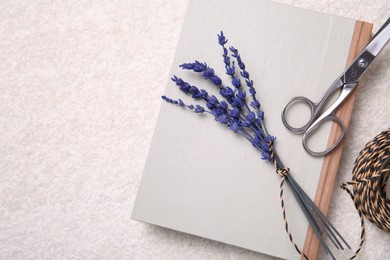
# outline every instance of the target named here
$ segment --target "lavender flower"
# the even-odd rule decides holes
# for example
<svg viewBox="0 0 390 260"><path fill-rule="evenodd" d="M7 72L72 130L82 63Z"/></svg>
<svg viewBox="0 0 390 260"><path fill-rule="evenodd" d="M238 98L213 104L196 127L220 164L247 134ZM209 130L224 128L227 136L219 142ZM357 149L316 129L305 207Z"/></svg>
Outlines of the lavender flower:
<svg viewBox="0 0 390 260"><path fill-rule="evenodd" d="M232 103L235 97L234 92L231 88L227 86L228 87L221 88L219 94L223 97L230 103Z"/></svg>
<svg viewBox="0 0 390 260"><path fill-rule="evenodd" d="M181 67L183 69L189 70L193 70L195 72L202 72L206 70L208 68L206 63L202 63L198 61L193 62L195 63L185 63L180 65L179 67Z"/></svg>
<svg viewBox="0 0 390 260"><path fill-rule="evenodd" d="M162 99L167 102L169 103L173 103L173 100L169 98L164 95L163 97L162 95Z"/></svg>
<svg viewBox="0 0 390 260"><path fill-rule="evenodd" d="M198 73L202 72L203 75L205 79L207 79L211 80L214 84L218 86L222 84L222 80L217 76L214 74L214 70L213 69L208 67L206 63L202 63L196 60L195 62L191 63L184 63L179 66L181 68L187 70L191 70Z"/></svg>
<svg viewBox="0 0 390 260"><path fill-rule="evenodd" d="M224 35L222 30L220 33L220 35L218 35L218 43L223 46L224 45L228 42L228 41Z"/></svg>
<svg viewBox="0 0 390 260"><path fill-rule="evenodd" d="M180 87L180 90L186 94L191 94L192 96L192 98L197 99L201 98L207 101L208 95L207 91L203 89L199 89L195 86L191 86L191 85L175 75L170 79L176 84L176 85Z"/></svg>
<svg viewBox="0 0 390 260"><path fill-rule="evenodd" d="M241 83L240 79L239 79L235 77L231 77L233 78L232 81L232 85L238 89L239 87L240 89Z"/></svg>
<svg viewBox="0 0 390 260"><path fill-rule="evenodd" d="M231 109L230 116L235 119L239 119L240 114L240 110L236 107L234 107L232 111Z"/></svg>
<svg viewBox="0 0 390 260"><path fill-rule="evenodd" d="M250 78L249 71L248 73L245 69L245 65L241 58L241 57L238 51L235 47L231 46L229 49L232 53L232 55L236 60L239 67L241 69L240 74L245 80L245 82L248 88L251 95L253 101L251 104L251 106L257 110L259 113L260 111L260 104L256 97L256 91L254 87L253 86L253 82Z"/></svg>
<svg viewBox="0 0 390 260"><path fill-rule="evenodd" d="M216 109L218 107L219 101L213 94L212 96L210 96L207 103L206 104L207 108L211 110Z"/></svg>
<svg viewBox="0 0 390 260"><path fill-rule="evenodd" d="M250 105L252 107L256 109L259 109L260 108L260 104L258 100L255 100L251 102Z"/></svg>
<svg viewBox="0 0 390 260"><path fill-rule="evenodd" d="M253 100L249 107L246 102L246 91L241 90L241 80L235 76L235 67L229 56L229 52L225 45L228 41L222 31L218 36L218 42L221 46L223 50L223 61L225 65L226 74L230 76L232 85L236 90L228 86L223 86L222 81L215 73L214 69L210 68L207 63L196 60L190 63L182 63L179 67L185 70L190 70L201 74L205 80L209 80L215 85L220 87L219 94L227 101L219 101L214 95L209 96L206 90L198 88L186 82L175 75L172 77L172 81L179 87L181 91L195 99L202 99L206 101L207 110L202 106L185 105L182 101L177 101L166 98L162 98L169 103L187 107L197 113L206 113L212 115L216 121L226 126L235 133L242 135L256 147L261 153L261 157L266 160L271 160L269 146L263 145L267 142L272 142L274 139L267 133L263 122L264 118L264 113L259 110L260 104L255 96L256 92L253 86L253 81L249 78L249 74L245 69L245 65L240 56L237 49L233 47L228 48L235 59L240 69L240 75L245 81ZM256 113L251 111L250 107L257 109Z"/></svg>
<svg viewBox="0 0 390 260"><path fill-rule="evenodd" d="M253 126L255 123L256 116L254 112L249 112L251 113L247 114L243 123L244 126L249 127Z"/></svg>
<svg viewBox="0 0 390 260"><path fill-rule="evenodd" d="M203 107L197 105L195 106L191 104L188 105L184 103L181 99L175 100L172 99L165 96L162 96L162 99L168 103L173 104L178 106L187 108L194 111L196 113L202 113L207 111L205 110L203 108ZM195 107L195 111L194 109ZM199 112L201 111L203 112Z"/></svg>
<svg viewBox="0 0 390 260"><path fill-rule="evenodd" d="M218 36L218 42L220 46L221 44L223 51L223 58L227 75L231 76L233 86L238 89L241 87L241 81L237 78L235 76L235 69L234 62L231 63L230 61L230 57L228 55L228 51L224 44L226 44L228 40L225 37L222 30Z"/></svg>
<svg viewBox="0 0 390 260"><path fill-rule="evenodd" d="M194 112L197 113L204 113L205 111L205 110L202 106L198 105L196 105Z"/></svg>
<svg viewBox="0 0 390 260"><path fill-rule="evenodd" d="M241 127L242 129L241 124L239 120L233 120L229 127L230 131L231 129L234 133L238 133L241 129Z"/></svg>
<svg viewBox="0 0 390 260"><path fill-rule="evenodd" d="M185 82L180 78L178 78L178 77L174 75L171 79L172 81L176 83L177 86L179 86L181 91L182 91L186 94L190 93L191 85Z"/></svg>

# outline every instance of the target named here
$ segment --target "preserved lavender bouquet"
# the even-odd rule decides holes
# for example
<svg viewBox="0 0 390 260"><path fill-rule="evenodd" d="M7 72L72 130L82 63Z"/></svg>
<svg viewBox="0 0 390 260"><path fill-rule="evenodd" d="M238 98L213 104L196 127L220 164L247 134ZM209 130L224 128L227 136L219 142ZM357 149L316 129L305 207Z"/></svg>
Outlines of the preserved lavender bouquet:
<svg viewBox="0 0 390 260"><path fill-rule="evenodd" d="M334 227L326 218L294 179L290 173L289 168L285 167L275 149L274 144L276 138L268 133L264 121L264 112L261 108L259 100L256 97L256 90L244 63L237 49L232 46L227 49L226 45L228 41L222 31L218 36L218 42L221 47L223 52L222 56L226 71L225 72L231 79L231 87L223 84L221 78L216 75L214 70L204 62L195 61L191 63L180 64L180 68L198 73L207 81L211 84L219 88L220 100L214 95L209 95L207 91L192 85L180 78L174 75L171 79L181 91L190 96L195 100L206 104L205 105L195 104L186 104L180 99L175 100L165 96L161 98L167 102L200 114L207 114L214 118L217 122L225 126L230 130L248 140L254 148L259 151L263 160L270 162L274 165L277 174L281 177L280 188L280 198L283 216L285 224L285 229L291 242L299 254L308 260L308 258L296 244L294 241L288 226L283 196L284 192L284 183L286 182L317 237L321 245L328 254L334 259L336 259L325 242L324 235L332 242L337 249L344 249L342 243L350 249L349 245ZM249 91L249 96L244 89L244 87Z"/></svg>

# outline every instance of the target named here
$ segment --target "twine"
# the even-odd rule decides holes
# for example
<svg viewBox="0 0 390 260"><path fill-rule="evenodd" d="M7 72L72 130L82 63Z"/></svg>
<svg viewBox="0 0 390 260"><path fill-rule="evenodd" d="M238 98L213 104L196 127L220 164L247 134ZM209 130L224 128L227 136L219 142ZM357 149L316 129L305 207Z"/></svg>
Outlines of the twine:
<svg viewBox="0 0 390 260"><path fill-rule="evenodd" d="M365 240L365 228L364 217L366 218L383 230L390 231L390 201L386 196L385 187L390 174L390 128L378 135L371 141L367 143L364 149L359 154L355 162L352 175L352 181L341 184L341 188L347 191L353 200L361 221L361 240L358 248L351 259L355 259L361 250ZM352 191L347 187L352 185Z"/></svg>
<svg viewBox="0 0 390 260"><path fill-rule="evenodd" d="M390 231L390 201L386 196L385 188L390 174L390 128L378 135L371 141L367 143L365 147L360 153L355 162L351 181L341 184L341 187L348 192L354 202L360 218L361 228L360 244L354 254L350 259L356 258L362 248L365 241L365 226L364 217L366 218L383 230ZM279 167L277 156L272 143L270 143L270 156L277 173L281 178L280 187L280 199L286 233L287 233L290 241L298 253L304 258L308 260L308 256L297 246L290 231L285 208L284 197L284 184L290 173L290 169L286 167ZM347 187L352 185L352 190Z"/></svg>
<svg viewBox="0 0 390 260"><path fill-rule="evenodd" d="M296 251L303 257L307 260L309 260L308 256L305 254L303 252L298 246L295 242L289 228L289 226L287 218L284 200L283 194L284 196L284 186L285 180L290 172L290 170L288 167L280 168L277 161L274 150L272 141L269 145L270 147L270 156L272 160L272 162L276 170L276 173L281 177L280 188L280 201L282 210L283 218L285 225L285 230L288 235L290 241L293 245Z"/></svg>

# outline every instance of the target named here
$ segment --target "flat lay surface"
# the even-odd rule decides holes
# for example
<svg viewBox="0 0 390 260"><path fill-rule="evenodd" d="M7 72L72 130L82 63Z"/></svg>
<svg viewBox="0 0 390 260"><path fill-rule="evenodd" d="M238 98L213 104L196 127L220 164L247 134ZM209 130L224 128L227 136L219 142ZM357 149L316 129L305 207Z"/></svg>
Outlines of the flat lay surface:
<svg viewBox="0 0 390 260"><path fill-rule="evenodd" d="M0 259L94 258L113 259L273 259L271 257L236 247L143 223L130 218L161 103L161 98L167 81L187 7L187 1L134 1L89 1L45 2L1 1L0 6L0 94L0 231ZM364 145L380 132L389 127L390 105L390 46L386 47L361 81L349 130L346 137L346 144L328 216L341 230L354 248L359 242L360 228L358 216L348 195L337 186L350 179L354 160ZM374 31L390 16L390 5L387 0L363 1L339 1L331 0L309 1L291 1L278 2L345 17L374 23ZM390 235L368 222L365 245L360 259L390 259ZM326 256L320 251L319 260Z"/></svg>

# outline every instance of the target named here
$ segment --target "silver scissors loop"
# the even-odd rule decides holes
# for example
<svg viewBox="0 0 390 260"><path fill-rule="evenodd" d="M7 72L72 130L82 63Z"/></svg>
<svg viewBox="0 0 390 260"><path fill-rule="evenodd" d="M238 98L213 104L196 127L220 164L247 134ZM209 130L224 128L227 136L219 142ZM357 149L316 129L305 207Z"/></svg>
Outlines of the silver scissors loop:
<svg viewBox="0 0 390 260"><path fill-rule="evenodd" d="M287 104L282 112L282 121L286 128L291 131L298 134L303 134L302 141L303 146L306 151L313 156L322 156L327 154L334 150L341 142L345 134L346 128L342 122L334 113L337 108L343 103L357 85L361 77L372 63L375 58L390 40L390 17L372 38L366 46L352 63L331 85L325 92L318 103L316 103L305 97L299 96L292 98ZM341 133L336 141L324 151L318 152L311 150L308 146L308 139L327 121L333 121L340 127ZM287 112L295 103L302 103L310 108L311 115L309 120L305 125L298 127L291 126L287 121ZM340 93L336 100L327 109L326 106L328 105L331 98L336 92L340 92Z"/></svg>

